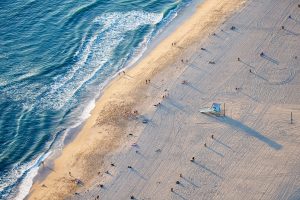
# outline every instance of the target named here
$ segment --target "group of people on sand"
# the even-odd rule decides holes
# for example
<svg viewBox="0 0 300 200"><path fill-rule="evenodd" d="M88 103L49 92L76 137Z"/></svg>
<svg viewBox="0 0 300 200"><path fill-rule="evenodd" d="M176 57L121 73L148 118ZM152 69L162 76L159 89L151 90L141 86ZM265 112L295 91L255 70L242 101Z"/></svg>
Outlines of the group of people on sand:
<svg viewBox="0 0 300 200"><path fill-rule="evenodd" d="M193 162L195 162L195 157L193 156L190 161ZM172 193L173 191L174 193L174 188L173 187L170 189ZM182 178L183 178L183 176L180 172L179 177ZM177 186L179 183L180 185L180 181L176 181ZM211 138L214 139L214 135L212 133ZM208 144L204 143L204 147L207 147L207 145Z"/></svg>
<svg viewBox="0 0 300 200"><path fill-rule="evenodd" d="M130 165L128 165L127 167L128 169L132 169L134 168ZM100 189L101 188L104 188L104 185L103 184L99 184ZM189 161L194 162L195 162L195 157L192 157L193 158ZM176 182L177 185L181 184L181 183L178 179ZM115 167L115 164L113 163L109 164L113 167ZM132 195L131 197L130 195L130 199L134 199L136 198ZM134 142L132 146L134 147L137 146L136 142L135 144ZM182 178L183 178L183 176L180 172L179 177ZM170 189L172 193L173 191L174 193L174 189L173 187ZM70 171L69 174L72 178L73 177ZM211 138L214 139L214 135L211 135ZM106 171L107 174L110 174L109 171ZM207 147L206 143L205 142L204 146ZM159 151L157 149L156 152L160 152L160 148ZM100 173L101 172L98 172L98 176ZM75 179L78 181L78 180L80 181L79 179ZM78 193L74 195L79 195ZM77 183L75 184L79 184L81 183ZM100 197L96 196L99 197L95 199L97 199Z"/></svg>

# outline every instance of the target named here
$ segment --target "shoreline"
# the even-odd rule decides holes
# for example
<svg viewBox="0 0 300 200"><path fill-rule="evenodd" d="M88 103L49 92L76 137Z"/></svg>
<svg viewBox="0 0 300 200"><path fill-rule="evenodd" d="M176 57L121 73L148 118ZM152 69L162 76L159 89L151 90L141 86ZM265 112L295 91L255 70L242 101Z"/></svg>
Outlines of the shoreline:
<svg viewBox="0 0 300 200"><path fill-rule="evenodd" d="M104 91L113 80L118 77L118 73L120 73L125 70L129 70L137 65L145 57L163 40L175 29L179 26L189 17L195 12L195 8L191 8L191 5L192 6L204 1L202 0L193 0L193 1L185 5L179 11L176 15L175 19L171 19L171 21L168 21L166 26L165 26L156 34L150 40L150 42L145 50L138 51L136 56L131 58L124 68L117 73L108 78L104 83L100 85L99 94L86 106L90 106L91 102L93 104L92 109L83 110L86 114L83 121L80 122L69 128L67 133L58 137L63 137L62 144L56 144L55 140L52 145L59 147L63 147L58 150L53 150L53 148L48 149L35 163L29 170L34 170L29 177L35 177L27 179L28 174L26 175L23 181L26 180L33 183L29 190L30 191L32 187L35 183L43 181L51 172L51 170L54 166L54 162L62 153L63 148L72 142L80 132L90 116L92 111L95 107L97 102L101 97ZM26 200L30 192L26 193L22 192L20 196L20 190L18 190L16 198L19 199L21 195L23 197L24 195ZM43 163L47 163L47 167L43 169L41 167L42 165L37 163L41 158ZM192 11L191 13L187 13L191 9ZM23 186L24 182L19 186Z"/></svg>
<svg viewBox="0 0 300 200"><path fill-rule="evenodd" d="M120 150L122 145L118 143L124 140L124 135L117 133L120 132L124 132L115 124L109 124L112 123L103 120L99 122L99 114L107 104L105 103L114 103L109 99L114 98L118 101L114 93L120 93L122 96L133 95L128 102L121 101L121 107L118 107L124 110L124 114L120 113L116 116L112 116L112 121L121 122L119 121L121 118L122 127L127 127L127 123L133 123L127 121L129 117L133 117L132 112L134 108L139 107L140 102L136 103L135 99L137 99L140 97L135 97L133 93L138 90L140 91L146 89L144 83L144 79L134 79L135 83L131 83L132 75L133 74L135 75L132 77L140 76L140 71L147 71L148 75L145 77L155 77L157 73L159 73L164 70L164 67L168 66L174 61L178 62L179 60L173 57L180 55L187 50L176 49L174 53L174 49L171 48L172 54L175 54L167 61L163 61L161 66L157 67L153 67L152 69L145 68L145 65L149 65L149 57L157 57L157 55L151 55L156 51L161 51L158 52L167 55L170 48L169 46L166 51L162 48L168 46L173 42L170 41L178 41L175 39L181 38L182 40L182 35L172 38L172 35L175 35L179 28L183 26L189 26L188 21L197 13L195 13L183 22L179 26L175 28L175 33L170 33L163 40L158 42L163 44L158 44L151 48L145 51L145 55L142 56L133 66L126 70L126 74L123 76L115 76L103 89L103 94L99 97L93 110L90 117L83 123L83 127L79 133L64 147L62 154L55 158L54 163L54 171L60 171L59 168L65 168L64 162L68 162L65 158L63 162L58 160L65 155L71 155L73 157L79 156L69 152L72 151L75 149L81 148L82 144L86 142L80 142L81 138L84 141L88 140L92 147L96 145L89 140L91 139L86 132L93 132L106 131L110 129L118 134L111 138L111 135L106 133L99 135L93 137L98 139L98 144L103 144L103 142L108 142L105 140L110 140L107 145L113 145L113 150L109 149L101 149L105 152L100 152L100 157L104 157L110 154L115 151ZM43 182L47 182L47 186L50 177L55 180L50 185L64 180L65 184L69 185L67 189L62 189L61 193L56 198L64 198L73 194L76 189L76 185L74 188L74 183L66 183L70 181L66 169L65 172L60 175L53 175L53 172L47 175L46 179L41 181L35 182L28 197L26 198L32 199L36 199L36 193L38 193L37 196L42 195L43 192L35 190L39 187L45 183ZM118 88L119 82L124 83L130 83L131 86L129 93L127 94L123 94L122 88ZM184 36L183 49L188 48L193 42L193 40L199 40L199 38L193 38L187 42L184 41L190 39L189 37L185 38L186 37L183 33ZM73 162L69 167L73 168L72 174L77 173L75 177L82 177L84 173L80 170L74 169L79 167L74 166L74 159ZM221 21L215 20L213 26L208 28L215 29L223 19L224 20L225 15L219 20ZM89 154L94 154L95 149L87 151L82 149L79 153L81 155L86 153ZM212 0L207 0L199 6L204 7L208 4L212 2L217 2ZM212 30L205 30L203 31L199 31L204 33L204 38L208 36L207 34ZM113 104L110 108L110 115L115 110L112 108L117 106L117 104ZM231 14L237 7L229 9L233 9L224 14ZM84 179L85 183L95 175L88 175L88 180ZM97 122L98 124L97 126L103 125L105 128L94 127ZM102 166L105 158L103 158L100 163ZM201 9L197 8L197 12L201 12ZM69 146L76 146L73 149ZM151 107L150 112L154 110ZM50 196L51 195L55 194L50 192ZM86 165L82 162L82 166ZM103 165L100 169L104 169ZM90 186L85 186L86 189ZM60 177L59 181L56 180ZM162 58L159 55L158 58ZM204 40L202 37L201 41ZM143 100L145 101L146 96ZM177 43L181 45L180 42ZM67 150L69 153L66 153Z"/></svg>

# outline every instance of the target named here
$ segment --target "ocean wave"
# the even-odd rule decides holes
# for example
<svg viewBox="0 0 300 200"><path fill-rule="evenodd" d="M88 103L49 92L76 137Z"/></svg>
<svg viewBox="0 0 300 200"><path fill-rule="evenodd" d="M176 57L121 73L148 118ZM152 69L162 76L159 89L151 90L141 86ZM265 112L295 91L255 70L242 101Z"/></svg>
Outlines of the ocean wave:
<svg viewBox="0 0 300 200"><path fill-rule="evenodd" d="M37 174L39 163L51 154L49 149L53 149L53 144L58 140L63 142L65 138L72 129L78 126L89 117L91 111L95 105L95 100L101 90L107 83L120 69L133 63L140 57L146 49L147 45L159 30L176 16L176 11L172 12L168 10L160 13L147 12L143 11L115 12L105 13L94 18L89 24L89 29L82 39L77 51L73 56L73 61L72 65L66 66L62 74L51 78L49 85L43 85L40 83L29 82L30 77L38 75L39 71L32 71L28 74L24 74L18 77L22 84L6 84L3 91L5 96L15 101L20 101L24 108L42 112L46 110L59 111L66 106L70 107L64 110L75 116L69 124L64 124L64 127L68 126L69 128L63 129L61 136L55 135L54 139L46 144L47 153L42 156L38 156L34 161L16 165L10 171L5 174L0 181L0 198L2 191L7 189L19 185L19 190L14 190L9 194L12 196L17 196L17 199L22 199L27 195L32 184L33 177ZM94 93L79 103L76 95L83 90L87 90L88 85L94 85ZM128 41L127 34L133 32L138 32L144 30L139 40L135 41L138 45L134 46L129 45L132 41ZM116 57L116 53L122 50L119 48L125 48L123 55ZM63 143L58 143L57 146L62 147ZM75 108L70 112L70 108ZM171 8L174 9L174 4Z"/></svg>
<svg viewBox="0 0 300 200"><path fill-rule="evenodd" d="M126 40L125 36L126 32L136 30L141 26L148 25L152 26L160 22L162 18L162 14L150 13L139 11L131 11L133 12L121 13L106 13L94 19L92 25L98 24L100 28L90 38L86 38L76 56L78 61L64 74L55 78L54 83L50 86L51 90L45 93L39 102L42 106L57 110L62 108L84 84L94 77L97 72L105 67L115 67L110 61L116 59L111 56L122 41ZM118 69L114 69L116 72Z"/></svg>
<svg viewBox="0 0 300 200"><path fill-rule="evenodd" d="M38 83L23 82L22 84L12 84L5 88L5 95L15 101L19 101L23 102L23 107L33 106L37 110L49 109L54 110L59 110L74 98L74 94L86 83L95 77L96 73L107 67L111 68L108 72L117 72L121 66L114 66L111 62L113 53L121 42L126 40L125 33L129 31L135 31L141 26L148 25L153 26L162 20L162 14L151 13L136 11L132 11L127 13L109 13L96 17L91 24L100 27L92 33L90 37L86 36L83 40L80 48L76 55L77 62L73 65L62 75L54 78L53 83L49 86L43 86ZM38 166L41 161L46 156L40 156L34 161L15 166L1 178L0 185L1 191L14 187L14 185L21 181L19 188L19 192L16 199L23 199L28 192L31 186L33 177L37 174ZM65 136L70 129L79 125L90 116L91 111L95 105L95 98L85 106L83 110L77 112L82 114L71 127L65 131ZM18 80L24 80L37 73L35 72L26 73L20 76ZM112 74L106 74L106 78L103 76L102 88ZM148 33L147 37L150 37Z"/></svg>
<svg viewBox="0 0 300 200"><path fill-rule="evenodd" d="M20 186L16 196L14 199L17 200L23 200L28 194L33 183L33 180L36 175L37 175L39 168L40 163L46 159L51 153L52 152L47 152L47 153L42 156L41 156L33 162L31 162L28 166L26 171L25 171L22 173L25 174L25 172L28 171L28 172L24 178L22 183Z"/></svg>
<svg viewBox="0 0 300 200"><path fill-rule="evenodd" d="M22 179L23 184L21 184L19 190L13 190L6 196L3 197L8 198L15 196L14 199L16 200L20 200L25 198L25 197L28 193L32 185L33 181L33 179L36 175L38 171L39 164L49 156L51 152L47 152L46 154L42 155L41 155L36 159L30 162L25 163L21 165L16 164L10 172L8 172L5 176L1 177L0 186L0 188L3 188L2 192L7 189L13 188L15 184L16 184Z"/></svg>

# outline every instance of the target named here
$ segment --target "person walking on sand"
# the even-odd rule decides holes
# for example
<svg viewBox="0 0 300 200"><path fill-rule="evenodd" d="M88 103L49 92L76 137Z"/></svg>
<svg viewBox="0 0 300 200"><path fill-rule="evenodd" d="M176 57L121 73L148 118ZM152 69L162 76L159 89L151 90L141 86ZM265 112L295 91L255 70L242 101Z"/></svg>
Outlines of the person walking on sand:
<svg viewBox="0 0 300 200"><path fill-rule="evenodd" d="M69 176L76 179L71 173L69 170Z"/></svg>

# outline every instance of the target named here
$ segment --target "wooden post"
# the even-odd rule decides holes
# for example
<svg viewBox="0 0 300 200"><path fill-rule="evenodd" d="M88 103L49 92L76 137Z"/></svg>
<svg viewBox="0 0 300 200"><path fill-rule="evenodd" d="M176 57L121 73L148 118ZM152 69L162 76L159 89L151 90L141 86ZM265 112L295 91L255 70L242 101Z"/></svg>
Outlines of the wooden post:
<svg viewBox="0 0 300 200"><path fill-rule="evenodd" d="M292 112L291 113L291 120L290 118L291 121L291 125L293 123Z"/></svg>
<svg viewBox="0 0 300 200"><path fill-rule="evenodd" d="M225 115L225 102L224 104L224 117Z"/></svg>

